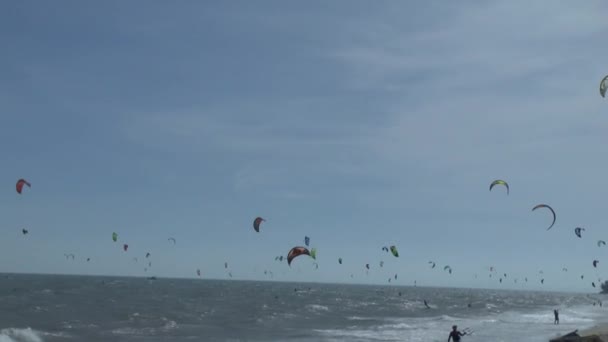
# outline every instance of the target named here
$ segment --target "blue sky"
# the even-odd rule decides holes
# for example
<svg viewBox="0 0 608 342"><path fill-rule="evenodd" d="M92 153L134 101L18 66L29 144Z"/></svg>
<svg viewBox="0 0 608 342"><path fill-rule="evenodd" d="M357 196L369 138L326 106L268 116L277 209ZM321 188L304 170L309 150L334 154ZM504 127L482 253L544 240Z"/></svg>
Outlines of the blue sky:
<svg viewBox="0 0 608 342"><path fill-rule="evenodd" d="M606 274L608 249L595 246L598 239L608 240L606 209L608 104L598 93L599 80L608 72L606 2L571 3L510 1L439 3L340 1L299 4L276 1L200 2L122 1L45 3L24 1L7 4L0 14L0 72L0 198L1 214L0 271L193 277L198 267L206 278L226 278L225 260L236 279L268 279L263 270L273 271L275 280L383 283L396 272L399 284L518 288L526 275L531 289L591 291L590 281ZM307 258L297 259L290 268L273 260L301 243L307 234L318 251L318 271ZM500 284L486 275L490 265L521 281ZM548 232L549 212L530 210L536 203L549 203L557 212L557 224ZM487 190L493 179L507 179L512 189L508 197L502 189ZM429 259L454 268L452 276L427 268ZM23 177L33 184L20 196L13 191L16 180ZM401 255L397 260L381 252L381 246L397 244ZM252 231L251 222L258 215L267 219L259 234ZM143 256L150 251L153 267L144 274ZM587 228L580 240L573 231L578 226ZM68 263L62 254L76 253L76 260ZM540 286L538 271L544 270L545 286ZM111 232L119 232L119 243L111 242ZM590 264L595 257L601 261L597 271ZM125 241L131 246L126 254L119 245ZM370 263L373 269L366 275L364 264ZM166 239L176 237L175 247ZM23 226L31 233L21 236Z"/></svg>

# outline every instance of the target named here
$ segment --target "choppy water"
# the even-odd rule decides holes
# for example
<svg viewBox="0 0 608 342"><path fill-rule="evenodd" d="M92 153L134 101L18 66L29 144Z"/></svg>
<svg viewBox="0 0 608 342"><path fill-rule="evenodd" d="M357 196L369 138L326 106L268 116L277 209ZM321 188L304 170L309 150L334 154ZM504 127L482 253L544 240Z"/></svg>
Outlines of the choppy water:
<svg viewBox="0 0 608 342"><path fill-rule="evenodd" d="M46 341L348 341L446 341L452 324L473 328L476 332L464 341L547 341L551 337L579 328L587 327L604 318L608 307L591 306L595 298L580 294L462 289L257 282L174 279L157 279L36 275L3 275L0 279L0 342L21 341L33 342ZM553 325L553 308L560 309L561 325ZM423 298L429 302L431 309L424 308Z"/></svg>

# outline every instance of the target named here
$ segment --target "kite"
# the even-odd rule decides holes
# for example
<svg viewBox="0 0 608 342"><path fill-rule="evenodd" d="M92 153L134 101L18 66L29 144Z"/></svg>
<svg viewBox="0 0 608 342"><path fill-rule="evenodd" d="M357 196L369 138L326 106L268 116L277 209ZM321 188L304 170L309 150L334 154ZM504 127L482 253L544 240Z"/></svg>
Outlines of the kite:
<svg viewBox="0 0 608 342"><path fill-rule="evenodd" d="M541 284L544 284L544 279L545 278L541 279Z"/></svg>
<svg viewBox="0 0 608 342"><path fill-rule="evenodd" d="M175 246L176 242L175 238L170 237L169 239L168 237L168 241L173 241L173 243Z"/></svg>
<svg viewBox="0 0 608 342"><path fill-rule="evenodd" d="M602 244L605 245L606 245L606 242L602 240L598 240L597 244L599 248Z"/></svg>
<svg viewBox="0 0 608 342"><path fill-rule="evenodd" d="M124 244L123 247L124 251L126 252L129 246L128 244Z"/></svg>
<svg viewBox="0 0 608 342"><path fill-rule="evenodd" d="M593 266L596 268L597 268L597 264L600 262L598 260L594 260L593 262Z"/></svg>
<svg viewBox="0 0 608 342"><path fill-rule="evenodd" d="M602 97L605 97L606 92L608 88L608 76L605 76L602 80L600 84L600 93Z"/></svg>
<svg viewBox="0 0 608 342"><path fill-rule="evenodd" d="M585 228L578 227L574 229L576 236L580 238L582 237L581 235L581 231L585 231Z"/></svg>
<svg viewBox="0 0 608 342"><path fill-rule="evenodd" d="M315 261L316 259L316 248L312 248L310 251L310 254L309 254Z"/></svg>
<svg viewBox="0 0 608 342"><path fill-rule="evenodd" d="M199 277L201 276L200 268L199 270L198 268L196 272Z"/></svg>
<svg viewBox="0 0 608 342"><path fill-rule="evenodd" d="M390 246L390 250L393 255L393 256L398 257L399 257L399 254L397 249L396 246L392 245L394 246Z"/></svg>
<svg viewBox="0 0 608 342"><path fill-rule="evenodd" d="M382 246L382 250L388 252L389 252L389 251L388 247L384 246L383 248Z"/></svg>
<svg viewBox="0 0 608 342"><path fill-rule="evenodd" d="M26 186L31 188L31 184L24 179L19 179L16 184L16 190L18 194L21 194L22 192L23 186L26 185Z"/></svg>
<svg viewBox="0 0 608 342"><path fill-rule="evenodd" d="M383 261L380 261L380 267L383 267L384 263Z"/></svg>
<svg viewBox="0 0 608 342"><path fill-rule="evenodd" d="M449 265L445 265L443 269L445 270L443 271L448 270L450 274L452 273L452 269Z"/></svg>
<svg viewBox="0 0 608 342"><path fill-rule="evenodd" d="M295 258L301 255L311 255L309 250L307 248L298 246L297 247L293 247L289 252L287 258L288 263L289 267L290 265L294 258Z"/></svg>
<svg viewBox="0 0 608 342"><path fill-rule="evenodd" d="M501 185L505 186L507 190L507 194L509 194L509 187L508 183L503 180L494 180L490 185L489 190L491 191L494 186L497 185Z"/></svg>
<svg viewBox="0 0 608 342"><path fill-rule="evenodd" d="M338 260L339 264L342 264L342 258L339 258Z"/></svg>
<svg viewBox="0 0 608 342"><path fill-rule="evenodd" d="M257 232L259 232L260 226L261 223L265 221L266 220L260 217L256 217L253 223L254 230Z"/></svg>
<svg viewBox="0 0 608 342"><path fill-rule="evenodd" d="M145 257L147 258L151 255L149 254L151 253L147 252Z"/></svg>
<svg viewBox="0 0 608 342"><path fill-rule="evenodd" d="M366 269L370 270L368 269L370 269L369 264L367 264L365 265Z"/></svg>
<svg viewBox="0 0 608 342"><path fill-rule="evenodd" d="M226 270L228 267L228 263L226 262L224 264Z"/></svg>
<svg viewBox="0 0 608 342"><path fill-rule="evenodd" d="M112 239L115 243L116 242L118 238L118 234L115 232L113 232L112 235Z"/></svg>
<svg viewBox="0 0 608 342"><path fill-rule="evenodd" d="M309 246L310 240L311 239L307 236L305 236L305 240L304 238L305 244L307 246Z"/></svg>
<svg viewBox="0 0 608 342"><path fill-rule="evenodd" d="M30 232L26 229L22 229L22 234L25 235L29 233Z"/></svg>
<svg viewBox="0 0 608 342"><path fill-rule="evenodd" d="M549 205L543 204L539 204L534 207L533 207L532 211L533 211L539 208L546 208L550 210L553 216L553 220L551 225L547 228L547 230L551 229L554 224L556 220L556 216L555 212Z"/></svg>
<svg viewBox="0 0 608 342"><path fill-rule="evenodd" d="M435 268L436 264L435 262L431 261L427 262L430 264L431 264L431 268Z"/></svg>

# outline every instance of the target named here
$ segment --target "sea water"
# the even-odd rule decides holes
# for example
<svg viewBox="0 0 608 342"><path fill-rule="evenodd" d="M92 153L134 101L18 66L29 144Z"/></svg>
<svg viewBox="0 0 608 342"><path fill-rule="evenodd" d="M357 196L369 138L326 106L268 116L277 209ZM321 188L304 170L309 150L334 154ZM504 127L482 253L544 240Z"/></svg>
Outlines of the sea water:
<svg viewBox="0 0 608 342"><path fill-rule="evenodd" d="M43 275L11 275L0 276L0 342L95 341L401 341L419 342L446 341L453 324L475 331L463 341L548 341L551 337L591 326L605 318L608 307L592 306L593 302L602 298L581 294L494 290L302 283L233 281L186 279L162 279ZM553 309L560 310L560 325L553 325ZM425 299L431 308L424 306Z"/></svg>

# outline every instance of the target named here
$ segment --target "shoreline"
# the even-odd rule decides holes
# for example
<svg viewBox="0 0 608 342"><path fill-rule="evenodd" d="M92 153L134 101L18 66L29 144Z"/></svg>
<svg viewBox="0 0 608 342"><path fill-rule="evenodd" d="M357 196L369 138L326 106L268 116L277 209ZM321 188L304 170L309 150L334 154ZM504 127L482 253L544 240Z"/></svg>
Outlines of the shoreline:
<svg viewBox="0 0 608 342"><path fill-rule="evenodd" d="M554 337L549 339L549 342L608 342L608 321L594 323L591 327L580 329L563 334L563 335Z"/></svg>

